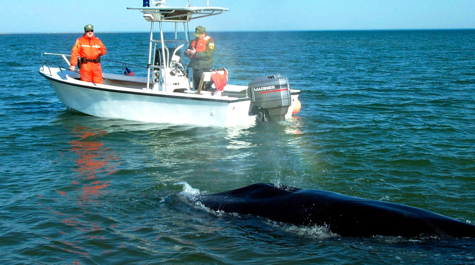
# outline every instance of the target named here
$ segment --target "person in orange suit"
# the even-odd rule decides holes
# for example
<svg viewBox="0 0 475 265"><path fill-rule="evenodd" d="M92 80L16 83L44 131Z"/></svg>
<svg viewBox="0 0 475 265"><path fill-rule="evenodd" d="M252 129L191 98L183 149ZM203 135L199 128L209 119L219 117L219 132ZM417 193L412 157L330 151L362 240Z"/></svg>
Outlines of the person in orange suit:
<svg viewBox="0 0 475 265"><path fill-rule="evenodd" d="M81 80L88 82L93 82L97 84L102 84L103 82L102 71L100 63L100 56L106 55L106 48L99 38L94 36L94 29L93 25L89 24L84 27L84 35L78 39L72 49L70 70L74 71L79 58L80 62L81 62L79 71Z"/></svg>

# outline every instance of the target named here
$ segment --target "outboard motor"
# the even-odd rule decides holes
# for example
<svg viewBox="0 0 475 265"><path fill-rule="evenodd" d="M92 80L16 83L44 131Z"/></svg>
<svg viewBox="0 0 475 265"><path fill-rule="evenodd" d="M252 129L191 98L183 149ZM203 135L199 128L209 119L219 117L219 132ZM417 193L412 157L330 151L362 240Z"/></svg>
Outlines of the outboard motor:
<svg viewBox="0 0 475 265"><path fill-rule="evenodd" d="M265 76L257 78L248 85L248 94L251 99L251 114L257 115L257 121L283 121L291 103L291 95L290 86L287 78L284 77L279 74L269 76Z"/></svg>

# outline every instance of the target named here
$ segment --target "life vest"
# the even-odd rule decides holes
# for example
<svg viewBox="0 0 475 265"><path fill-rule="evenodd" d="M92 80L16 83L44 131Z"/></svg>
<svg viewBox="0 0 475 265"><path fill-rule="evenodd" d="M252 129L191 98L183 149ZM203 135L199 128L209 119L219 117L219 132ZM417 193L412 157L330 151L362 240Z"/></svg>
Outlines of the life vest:
<svg viewBox="0 0 475 265"><path fill-rule="evenodd" d="M228 72L225 68L221 68L221 69L215 71L214 74L211 75L211 79L215 85L217 91L222 91L226 85L227 84L228 76ZM225 73L221 74L217 71L222 71Z"/></svg>
<svg viewBox="0 0 475 265"><path fill-rule="evenodd" d="M209 36L206 36L203 38L198 39L198 42L196 39L192 40L191 44L190 46L195 48L196 52L205 52L207 49L207 45L210 40L214 40ZM215 47L209 47L212 49ZM195 56L191 57L192 58Z"/></svg>

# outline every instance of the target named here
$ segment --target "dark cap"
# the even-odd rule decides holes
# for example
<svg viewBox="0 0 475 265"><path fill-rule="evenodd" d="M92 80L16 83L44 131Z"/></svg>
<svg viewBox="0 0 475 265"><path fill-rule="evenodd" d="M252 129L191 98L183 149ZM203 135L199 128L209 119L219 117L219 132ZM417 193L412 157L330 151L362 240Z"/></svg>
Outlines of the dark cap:
<svg viewBox="0 0 475 265"><path fill-rule="evenodd" d="M206 33L206 29L202 26L197 26L199 27L196 27L194 35L195 37L199 37L200 36L204 33Z"/></svg>
<svg viewBox="0 0 475 265"><path fill-rule="evenodd" d="M89 24L85 26L84 29L85 32L89 31L93 31L94 30L94 26L90 24Z"/></svg>

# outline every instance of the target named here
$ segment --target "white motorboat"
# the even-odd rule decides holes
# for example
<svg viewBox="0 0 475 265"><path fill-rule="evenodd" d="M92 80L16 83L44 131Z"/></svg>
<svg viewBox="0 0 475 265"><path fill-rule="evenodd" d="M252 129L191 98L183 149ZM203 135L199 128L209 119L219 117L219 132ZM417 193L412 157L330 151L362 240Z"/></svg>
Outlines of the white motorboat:
<svg viewBox="0 0 475 265"><path fill-rule="evenodd" d="M68 108L97 117L113 118L156 123L185 124L203 126L217 126L226 127L252 124L258 121L275 120L279 121L290 117L301 108L298 99L300 91L291 89L287 78L278 74L258 77L247 86L227 84L222 91L204 91L203 85L210 81L212 75L226 70L218 70L204 73L200 81L200 87L193 89L190 70L185 68L187 58L183 54L183 50L190 44L189 21L194 19L222 14L229 9L220 7L196 7L192 7L190 3L184 7L173 7L165 6L165 0L143 0L143 7L127 8L141 12L146 21L151 22L147 71L147 76L142 77L107 73L103 73L103 84L81 81L78 71L69 71L69 55L45 52L42 56L42 66L39 71L42 76L49 80L58 97ZM164 39L163 23L174 23L175 30L174 39ZM65 66L54 65L51 60L55 56L64 60ZM160 29L155 32L154 27L158 23ZM178 27L183 25L183 30L179 32Z"/></svg>

